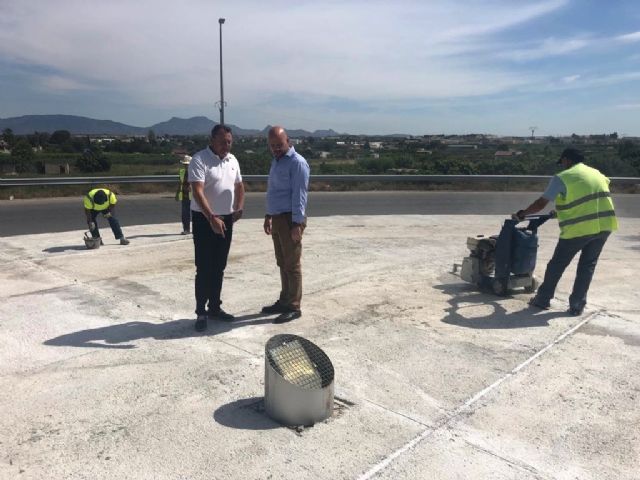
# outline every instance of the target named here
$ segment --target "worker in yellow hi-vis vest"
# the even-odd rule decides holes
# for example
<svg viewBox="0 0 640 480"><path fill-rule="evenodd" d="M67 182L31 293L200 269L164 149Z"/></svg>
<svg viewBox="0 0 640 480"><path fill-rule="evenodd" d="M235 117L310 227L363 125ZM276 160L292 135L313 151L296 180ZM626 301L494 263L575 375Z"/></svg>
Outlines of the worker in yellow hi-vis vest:
<svg viewBox="0 0 640 480"><path fill-rule="evenodd" d="M179 182L178 189L174 198L181 203L181 217L183 228L182 235L186 235L190 233L191 219L191 187L188 178L188 167L192 157L186 154L180 162L179 177Z"/></svg>
<svg viewBox="0 0 640 480"><path fill-rule="evenodd" d="M576 254L580 252L576 276L569 300L569 312L573 315L581 315L586 304L587 294L599 256L610 234L619 227L609 189L610 180L596 169L583 164L584 157L580 151L574 148L566 148L557 163L562 166L562 171L551 179L544 194L525 209L517 212L514 216L521 220L527 215L541 211L550 200L555 200L557 216L560 228L560 238L553 255L547 266L543 282L535 295L529 302L531 306L543 309L550 309L550 301L554 296L556 287L564 271Z"/></svg>
<svg viewBox="0 0 640 480"><path fill-rule="evenodd" d="M97 223L97 217L100 213L107 219L114 235L116 239L119 239L121 245L128 245L130 242L124 236L118 221L113 214L117 200L115 193L106 188L94 188L85 195L83 200L86 218L88 226L93 238L100 238L100 235Z"/></svg>

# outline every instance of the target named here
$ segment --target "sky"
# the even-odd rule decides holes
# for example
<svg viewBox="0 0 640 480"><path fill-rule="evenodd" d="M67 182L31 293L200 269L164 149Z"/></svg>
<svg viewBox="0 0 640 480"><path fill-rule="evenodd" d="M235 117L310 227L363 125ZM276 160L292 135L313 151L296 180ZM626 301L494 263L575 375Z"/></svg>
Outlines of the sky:
<svg viewBox="0 0 640 480"><path fill-rule="evenodd" d="M526 136L536 126L535 135L595 134L616 132L628 136L640 136L640 2L636 0L468 0L390 1L172 0L0 0L0 118L34 114L68 114L111 120L144 127L175 117L206 116L217 121L220 113L215 103L220 99L219 17L227 19L222 27L225 122L249 129L279 124L287 128L328 129L354 134L455 134L476 133Z"/></svg>

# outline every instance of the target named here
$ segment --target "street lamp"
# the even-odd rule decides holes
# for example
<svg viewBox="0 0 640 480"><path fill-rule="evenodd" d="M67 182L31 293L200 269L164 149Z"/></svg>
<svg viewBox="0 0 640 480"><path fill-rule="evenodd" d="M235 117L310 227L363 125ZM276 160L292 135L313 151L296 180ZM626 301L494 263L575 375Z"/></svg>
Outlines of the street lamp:
<svg viewBox="0 0 640 480"><path fill-rule="evenodd" d="M219 21L219 37L220 59L220 119L220 124L224 124L224 108L225 104L224 100L223 81L223 70L222 47L222 26L225 22L225 18L219 18L218 23Z"/></svg>

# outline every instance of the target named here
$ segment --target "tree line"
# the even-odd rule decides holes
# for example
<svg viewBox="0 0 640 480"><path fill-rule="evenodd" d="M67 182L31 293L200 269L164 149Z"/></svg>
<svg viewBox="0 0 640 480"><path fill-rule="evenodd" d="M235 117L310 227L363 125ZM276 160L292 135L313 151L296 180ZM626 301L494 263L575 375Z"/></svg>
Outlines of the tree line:
<svg viewBox="0 0 640 480"><path fill-rule="evenodd" d="M340 142L333 138L317 138L310 137L297 140L295 149L309 160L313 174L457 174L550 175L556 172L555 161L567 144L556 138L548 138L542 143L505 144L498 140L481 142L471 149L457 149L440 140L415 138L410 139L381 137L374 139L385 145L381 148L371 149L372 138L344 137ZM146 136L97 140L88 136L73 136L69 131L59 130L52 133L38 132L28 135L14 135L10 129L4 129L1 139L10 151L9 155L0 155L0 163L12 165L18 174L44 173L44 163L48 161L67 161L80 173L109 172L114 165L127 167L126 173L131 175L149 173L143 167L158 166L152 173L172 173L180 157L176 152L192 154L208 145L208 139L205 135L157 137L152 130ZM586 153L588 163L609 176L640 176L640 142L628 139L618 139L616 134L586 137L573 136L568 140ZM266 140L262 137L235 137L233 151L238 158L245 175L262 175L268 173L271 157ZM497 156L496 151L509 152L509 156Z"/></svg>

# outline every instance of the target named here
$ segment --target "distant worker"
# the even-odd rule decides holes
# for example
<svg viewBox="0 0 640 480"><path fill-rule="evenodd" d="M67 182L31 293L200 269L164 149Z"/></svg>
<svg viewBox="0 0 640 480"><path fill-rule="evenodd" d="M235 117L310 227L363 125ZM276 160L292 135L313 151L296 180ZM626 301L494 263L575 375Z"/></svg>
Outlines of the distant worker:
<svg viewBox="0 0 640 480"><path fill-rule="evenodd" d="M112 231L116 239L120 240L120 245L128 245L130 242L124 236L119 223L114 214L115 205L117 202L116 194L107 188L94 188L85 195L83 200L87 222L90 231L93 238L99 238L100 234L97 222L97 218L98 214L102 214L108 221Z"/></svg>
<svg viewBox="0 0 640 480"><path fill-rule="evenodd" d="M587 302L587 294L599 256L611 232L617 230L618 225L609 189L610 180L596 169L583 164L584 157L580 151L574 148L568 148L563 151L557 164L562 166L562 171L551 179L544 194L524 210L519 210L514 216L521 220L527 215L535 213L543 209L548 202L555 199L556 210L560 228L560 237L552 257L547 266L543 282L535 295L529 302L531 306L547 310L561 276L576 254L581 251L572 292L569 298L569 312L573 315L581 315Z"/></svg>
<svg viewBox="0 0 640 480"><path fill-rule="evenodd" d="M302 277L301 259L302 251L302 236L307 224L306 211L310 168L305 159L295 151L294 147L290 146L287 133L282 127L276 126L269 130L268 141L273 157L268 178L267 197L267 210L263 227L266 234L272 237L277 265L280 271L281 289L278 300L272 305L263 307L262 312L268 314L280 313L273 323L285 323L301 317Z"/></svg>
<svg viewBox="0 0 640 480"><path fill-rule="evenodd" d="M233 223L242 217L244 201L244 188L239 164L235 156L230 153L233 139L231 129L226 126L218 124L211 131L210 146L196 153L189 164L188 177L192 190L192 199L191 203L196 272L195 281L196 312L197 318L195 325L196 332L206 330L208 318L226 321L234 321L234 316L221 309L221 290L233 233Z"/></svg>
<svg viewBox="0 0 640 480"><path fill-rule="evenodd" d="M181 219L183 228L182 235L186 235L190 233L191 229L191 189L188 177L188 166L192 157L186 154L180 162L179 175L179 183L175 199L181 203Z"/></svg>

